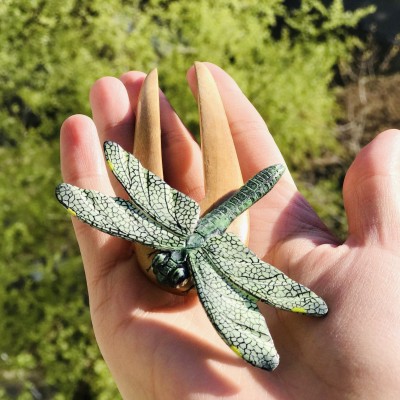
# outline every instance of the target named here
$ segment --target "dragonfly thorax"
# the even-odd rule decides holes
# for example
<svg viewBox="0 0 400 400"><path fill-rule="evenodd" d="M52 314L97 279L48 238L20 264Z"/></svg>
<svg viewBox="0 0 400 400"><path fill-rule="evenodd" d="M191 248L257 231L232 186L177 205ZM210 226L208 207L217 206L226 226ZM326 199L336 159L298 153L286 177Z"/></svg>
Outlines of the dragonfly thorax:
<svg viewBox="0 0 400 400"><path fill-rule="evenodd" d="M205 242L205 238L203 236L196 232L195 232L192 234L187 238L185 246L187 250L199 248L204 246Z"/></svg>
<svg viewBox="0 0 400 400"><path fill-rule="evenodd" d="M177 250L175 251L160 251L153 259L151 267L159 283L166 286L178 289L183 288L188 286L188 281L191 280L191 275L186 261L187 255L186 250Z"/></svg>

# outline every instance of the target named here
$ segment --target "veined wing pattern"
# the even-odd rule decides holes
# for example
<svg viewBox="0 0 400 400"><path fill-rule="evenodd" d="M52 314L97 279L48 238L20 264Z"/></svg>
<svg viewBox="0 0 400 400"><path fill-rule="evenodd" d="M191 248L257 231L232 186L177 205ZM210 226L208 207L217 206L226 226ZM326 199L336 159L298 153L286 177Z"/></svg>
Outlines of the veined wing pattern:
<svg viewBox="0 0 400 400"><path fill-rule="evenodd" d="M63 183L56 188L56 197L73 215L92 226L111 235L138 242L162 250L171 250L184 247L187 236L194 230L199 218L199 206L194 200L167 185L163 180L141 166L140 162L129 153L125 151L116 143L107 141L104 145L106 159L113 173L121 183L130 197L130 201L115 197L110 197L96 191L81 189L75 186Z"/></svg>
<svg viewBox="0 0 400 400"><path fill-rule="evenodd" d="M234 352L252 365L268 370L273 370L279 364L279 357L268 329L264 318L261 314L256 304L257 299L234 285L225 276L220 274L215 267L216 263L210 257L206 248L189 253L189 260L199 298L211 322L221 337Z"/></svg>
<svg viewBox="0 0 400 400"><path fill-rule="evenodd" d="M127 192L130 197L132 203L137 207L142 210L152 219L165 228L184 236L191 234L198 222L200 210L198 204L192 199L180 192L172 188L156 175L144 168L136 158L131 154L123 150L120 146L113 142L107 141L104 144L104 150L106 159L113 173Z"/></svg>
<svg viewBox="0 0 400 400"><path fill-rule="evenodd" d="M250 249L243 245L239 238L230 233L225 233L224 235L213 237L208 240L206 247L210 257L213 261L214 268L223 276L244 291L249 293L259 300L278 308L288 311L303 313L313 316L318 316L325 315L328 310L326 304L321 298L304 286L291 279L279 270L271 265L259 259Z"/></svg>

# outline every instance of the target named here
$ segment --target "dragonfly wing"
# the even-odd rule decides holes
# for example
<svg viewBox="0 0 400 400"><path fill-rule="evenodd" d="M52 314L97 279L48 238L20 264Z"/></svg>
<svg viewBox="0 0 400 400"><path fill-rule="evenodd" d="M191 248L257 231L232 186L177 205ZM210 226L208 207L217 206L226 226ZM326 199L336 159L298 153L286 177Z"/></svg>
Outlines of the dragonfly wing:
<svg viewBox="0 0 400 400"><path fill-rule="evenodd" d="M180 192L172 188L160 178L143 167L137 159L131 154L125 151L117 144L113 142L107 141L104 144L104 150L106 159L113 173L128 193L133 203L153 219L169 229L185 236L193 232L199 218L199 205L192 199Z"/></svg>
<svg viewBox="0 0 400 400"><path fill-rule="evenodd" d="M60 203L66 207L71 214L77 217L84 222L98 229L111 235L134 241L160 249L170 249L182 247L185 242L185 238L169 231L150 219L142 212L134 207L129 201L116 197L107 196L96 191L82 189L69 184L63 183L56 187L56 196Z"/></svg>
<svg viewBox="0 0 400 400"><path fill-rule="evenodd" d="M200 300L211 322L221 337L235 353L254 366L269 370L276 368L279 362L279 358L266 324L265 320L257 308L256 299L244 292L220 275L215 267L215 262L203 248L189 253L189 261Z"/></svg>
<svg viewBox="0 0 400 400"><path fill-rule="evenodd" d="M262 301L275 307L285 310L302 313L315 316L320 316L324 315L328 312L328 308L323 299L304 286L291 279L276 268L269 264L261 260L249 249L243 245L239 238L234 235L226 232L224 235L212 237L207 242L207 249L213 257L221 275L225 276L240 288Z"/></svg>

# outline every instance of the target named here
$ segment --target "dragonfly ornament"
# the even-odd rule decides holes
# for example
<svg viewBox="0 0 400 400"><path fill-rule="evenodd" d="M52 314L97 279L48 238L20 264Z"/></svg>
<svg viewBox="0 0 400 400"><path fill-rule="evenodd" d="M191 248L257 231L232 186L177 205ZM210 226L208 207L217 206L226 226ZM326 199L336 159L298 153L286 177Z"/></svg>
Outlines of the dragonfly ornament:
<svg viewBox="0 0 400 400"><path fill-rule="evenodd" d="M234 235L225 231L231 222L271 190L284 172L284 167L278 163L259 172L227 200L201 218L199 205L192 199L171 187L159 177L144 168L137 159L114 142L106 141L104 145L105 157L113 173L128 193L130 200L108 196L93 190L86 190L63 182L56 189L56 195L61 204L73 215L89 225L109 234L153 247L156 253L150 265L159 283L175 288L185 287L191 279L209 319L221 337L235 353L254 366L268 370L275 369L280 361L265 321L257 306L257 300L284 310L315 316L324 316L328 311L326 303L312 291L291 279L271 265L261 260Z"/></svg>

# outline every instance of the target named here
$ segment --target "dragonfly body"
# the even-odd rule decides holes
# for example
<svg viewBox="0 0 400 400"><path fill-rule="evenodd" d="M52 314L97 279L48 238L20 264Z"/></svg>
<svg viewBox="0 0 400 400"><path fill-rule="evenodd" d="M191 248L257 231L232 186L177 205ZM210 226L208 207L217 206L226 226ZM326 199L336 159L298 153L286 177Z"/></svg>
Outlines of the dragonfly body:
<svg viewBox="0 0 400 400"><path fill-rule="evenodd" d="M270 191L280 178L284 171L283 165L278 164L269 167L261 171L244 185L234 194L217 207L201 218L195 230L199 234L204 237L208 237L217 234L223 234L231 223L241 214L263 197Z"/></svg>
<svg viewBox="0 0 400 400"><path fill-rule="evenodd" d="M309 289L292 280L270 264L263 262L234 235L226 232L231 222L272 189L284 171L283 165L271 166L259 172L233 195L203 217L199 219L199 205L190 198L170 187L162 180L142 167L138 160L115 143L104 142L106 159L114 174L130 196L130 200L107 196L95 191L83 189L67 184L60 184L55 191L58 199L75 217L106 233L153 247L156 252L150 266L160 284L176 288L186 288L189 281L193 282L201 302L211 322L221 337L235 352L252 365L272 371L278 364L279 357L263 317L257 308L257 301L261 301L284 310L316 316L325 315L328 310L326 303Z"/></svg>
<svg viewBox="0 0 400 400"><path fill-rule="evenodd" d="M183 248L178 250L170 251L161 251L154 258L151 266L159 283L178 289L182 287L187 287L187 283L191 278L191 273L190 268L187 263L188 252L194 251L206 245L208 239L214 236L218 236L223 235L230 224L240 215L271 190L284 171L284 167L279 164L270 167L262 171L230 197L213 210L200 219L192 234L189 235Z"/></svg>

